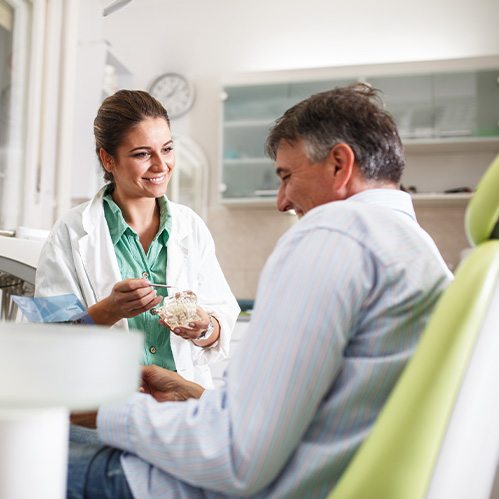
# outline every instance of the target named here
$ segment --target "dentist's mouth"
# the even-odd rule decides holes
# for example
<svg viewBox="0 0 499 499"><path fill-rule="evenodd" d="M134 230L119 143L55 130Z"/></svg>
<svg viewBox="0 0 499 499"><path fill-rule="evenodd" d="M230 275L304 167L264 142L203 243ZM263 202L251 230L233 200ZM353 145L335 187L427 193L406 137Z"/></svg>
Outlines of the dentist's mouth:
<svg viewBox="0 0 499 499"><path fill-rule="evenodd" d="M150 178L144 178L145 181L155 184L160 184L164 182L166 177L167 176L163 175L162 176Z"/></svg>

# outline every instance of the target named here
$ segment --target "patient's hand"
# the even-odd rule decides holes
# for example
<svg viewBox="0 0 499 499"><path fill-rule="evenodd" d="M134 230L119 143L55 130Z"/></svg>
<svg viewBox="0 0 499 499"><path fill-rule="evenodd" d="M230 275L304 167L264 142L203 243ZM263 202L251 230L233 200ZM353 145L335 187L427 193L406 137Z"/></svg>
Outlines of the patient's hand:
<svg viewBox="0 0 499 499"><path fill-rule="evenodd" d="M187 380L175 372L162 368L156 365L143 366L142 377L142 385L140 390L153 396L158 402L171 401L182 401L191 398L199 398L204 391L203 387L193 382Z"/></svg>

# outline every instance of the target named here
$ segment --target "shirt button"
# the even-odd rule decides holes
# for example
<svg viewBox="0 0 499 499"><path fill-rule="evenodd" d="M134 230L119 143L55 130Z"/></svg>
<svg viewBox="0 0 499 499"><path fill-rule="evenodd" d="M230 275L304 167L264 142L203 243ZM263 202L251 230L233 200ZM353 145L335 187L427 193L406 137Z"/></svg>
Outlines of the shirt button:
<svg viewBox="0 0 499 499"><path fill-rule="evenodd" d="M151 346L149 349L150 353L155 354L156 352L157 351L155 346Z"/></svg>
<svg viewBox="0 0 499 499"><path fill-rule="evenodd" d="M149 275L145 270L142 274L142 278L146 279L150 276Z"/></svg>

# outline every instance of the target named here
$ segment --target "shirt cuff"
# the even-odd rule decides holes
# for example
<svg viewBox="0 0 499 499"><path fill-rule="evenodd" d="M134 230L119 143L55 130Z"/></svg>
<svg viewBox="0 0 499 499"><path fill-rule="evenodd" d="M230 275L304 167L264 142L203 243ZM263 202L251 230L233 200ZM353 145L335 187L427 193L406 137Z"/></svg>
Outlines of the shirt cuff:
<svg viewBox="0 0 499 499"><path fill-rule="evenodd" d="M97 417L97 428L100 439L106 444L126 451L133 452L135 447L132 437L133 435L130 426L133 408L136 403L143 403L144 394L136 393L126 402L122 404L112 404L103 406L99 409Z"/></svg>

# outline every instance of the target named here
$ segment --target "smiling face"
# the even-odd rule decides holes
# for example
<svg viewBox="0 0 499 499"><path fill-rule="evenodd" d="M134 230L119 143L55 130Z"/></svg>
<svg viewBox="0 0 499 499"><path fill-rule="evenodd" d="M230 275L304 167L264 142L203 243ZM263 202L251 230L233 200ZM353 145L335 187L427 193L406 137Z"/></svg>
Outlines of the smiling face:
<svg viewBox="0 0 499 499"><path fill-rule="evenodd" d="M170 129L165 119L161 118L146 118L130 129L117 149L115 156L110 155L101 148L100 156L105 169L113 175L115 186L113 196L123 202L144 198L158 198L165 194L175 163L171 133Z"/></svg>
<svg viewBox="0 0 499 499"><path fill-rule="evenodd" d="M277 196L277 207L279 211L286 211L294 209L299 218L313 208L337 199L334 189L334 167L327 159L313 164L307 157L305 143L301 139L291 144L283 140L279 144L277 151L275 164L276 172L280 180L280 185Z"/></svg>

